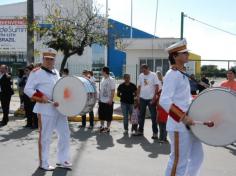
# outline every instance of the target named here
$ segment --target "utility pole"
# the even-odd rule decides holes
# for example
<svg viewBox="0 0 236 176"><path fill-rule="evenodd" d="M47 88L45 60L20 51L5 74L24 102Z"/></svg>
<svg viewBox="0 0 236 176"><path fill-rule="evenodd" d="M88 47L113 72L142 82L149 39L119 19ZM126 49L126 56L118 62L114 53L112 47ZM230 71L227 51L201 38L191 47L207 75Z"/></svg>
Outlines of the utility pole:
<svg viewBox="0 0 236 176"><path fill-rule="evenodd" d="M185 15L184 12L181 12L181 31L180 35L181 41L183 39L184 25L184 19Z"/></svg>
<svg viewBox="0 0 236 176"><path fill-rule="evenodd" d="M132 40L133 36L133 0L131 0L131 20L130 33L130 37Z"/></svg>
<svg viewBox="0 0 236 176"><path fill-rule="evenodd" d="M32 28L34 20L34 9L33 0L27 0L27 64L33 63L34 61L34 32Z"/></svg>

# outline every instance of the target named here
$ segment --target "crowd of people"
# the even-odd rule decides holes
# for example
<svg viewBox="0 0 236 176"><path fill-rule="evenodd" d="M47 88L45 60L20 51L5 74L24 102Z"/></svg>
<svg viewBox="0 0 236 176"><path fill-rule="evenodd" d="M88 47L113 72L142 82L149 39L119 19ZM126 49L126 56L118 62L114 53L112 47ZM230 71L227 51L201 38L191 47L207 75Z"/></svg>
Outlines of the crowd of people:
<svg viewBox="0 0 236 176"><path fill-rule="evenodd" d="M149 108L152 125L152 140L158 140L162 143L170 143L167 139L167 133L168 131L171 148L171 153L166 172L166 176L173 175L183 175L188 172L197 175L203 159L203 152L201 143L185 126L194 125L194 121L186 114L192 99L192 95L196 95L207 88L196 82L194 75L187 75L184 65L188 60L189 53L186 47L186 42L183 40L167 48L171 67L164 77L159 71L155 73L151 71L147 65L141 65L141 73L138 78L137 86L131 82L129 74L124 74L123 81L116 89L115 79L110 76L110 71L108 67L103 67L101 73L103 77L98 95L98 115L100 122L99 133L109 133L113 116L115 91L120 99L120 103L123 116L123 126L125 135L129 134L129 124L131 124L131 133L134 137L144 135L146 114L146 109ZM65 68L61 74L55 69L56 50L49 49L43 52L42 64L34 65L29 65L19 74L18 83L20 102L24 105L26 120L27 118L25 127L35 128L39 128L39 165L41 169L49 171L55 169L48 162L50 140L53 131L56 130L59 137L58 146L58 166L64 168L71 168L72 165L69 158L69 145L70 133L67 118L58 112L56 108L59 104L58 102L48 103L52 98L53 87L60 78L69 75L69 70ZM0 97L3 114L1 125L3 126L7 125L9 118L8 119L10 101L13 94L12 84L12 80L6 65L1 65L0 70ZM230 68L227 73L227 80L222 82L221 86L236 91L235 70ZM89 80L96 87L95 79L92 71L84 70L83 77ZM94 129L94 111L89 112L89 129ZM79 128L86 128L86 114L82 114L82 123ZM209 80L203 75L201 81L210 86Z"/></svg>

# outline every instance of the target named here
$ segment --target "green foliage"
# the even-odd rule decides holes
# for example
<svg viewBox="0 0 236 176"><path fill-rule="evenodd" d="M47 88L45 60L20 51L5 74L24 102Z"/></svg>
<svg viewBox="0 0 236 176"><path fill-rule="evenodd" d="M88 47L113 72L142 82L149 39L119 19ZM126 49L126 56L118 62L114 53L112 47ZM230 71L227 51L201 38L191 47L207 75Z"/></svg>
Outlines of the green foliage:
<svg viewBox="0 0 236 176"><path fill-rule="evenodd" d="M225 77L226 73L227 70L223 68L222 69L218 69L217 65L203 65L201 68L201 73L207 76L208 77Z"/></svg>
<svg viewBox="0 0 236 176"><path fill-rule="evenodd" d="M45 4L45 8L47 9L48 13L45 23L52 25L50 28L40 28L38 24L35 25L34 28L40 35L41 39L43 40L43 44L55 49L55 50L60 51L64 54L64 58L62 62L61 71L64 67L68 58L75 54L82 55L85 47L95 44L107 45L107 36L105 28L106 24L106 19L99 14L99 10L95 7L91 7L93 6L85 0L81 0L79 3L74 6L74 9L66 9L58 4L54 3L51 5Z"/></svg>

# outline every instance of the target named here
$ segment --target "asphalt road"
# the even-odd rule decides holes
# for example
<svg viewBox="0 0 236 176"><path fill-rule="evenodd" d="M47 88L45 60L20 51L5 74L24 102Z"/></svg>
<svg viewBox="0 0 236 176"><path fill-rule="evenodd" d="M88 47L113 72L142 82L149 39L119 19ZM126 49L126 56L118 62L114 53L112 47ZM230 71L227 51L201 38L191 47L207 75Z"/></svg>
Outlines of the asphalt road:
<svg viewBox="0 0 236 176"><path fill-rule="evenodd" d="M75 122L70 123L71 135L71 157L73 164L73 169L70 171L58 168L53 172L44 172L38 168L38 157L37 144L38 134L37 130L24 129L25 121L24 119L11 116L10 121L8 125L0 128L0 176L163 176L167 164L170 147L168 144L161 144L151 139L151 121L146 119L145 130L145 135L142 137L135 137L128 135L123 135L122 123L117 121L112 123L112 126L110 134L99 134L97 127L93 130L83 129L78 129L79 122L75 123ZM236 176L236 169L235 165L236 161L236 145L227 146L227 148L217 147L204 146L205 157L200 176ZM56 149L57 139L54 134L52 141L50 153L50 163L55 166L56 160ZM17 99L12 99L11 110L19 106Z"/></svg>

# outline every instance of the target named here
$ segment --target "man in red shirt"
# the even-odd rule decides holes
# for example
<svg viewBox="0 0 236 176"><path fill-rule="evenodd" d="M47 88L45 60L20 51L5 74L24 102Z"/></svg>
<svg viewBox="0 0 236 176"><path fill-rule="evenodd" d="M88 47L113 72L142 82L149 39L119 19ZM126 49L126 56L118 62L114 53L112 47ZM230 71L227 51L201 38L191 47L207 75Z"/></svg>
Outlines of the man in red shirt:
<svg viewBox="0 0 236 176"><path fill-rule="evenodd" d="M236 73L234 69L232 69L232 68L228 70L227 73L227 80L222 82L220 86L226 88L228 88L232 90L236 91L236 84L235 77Z"/></svg>

